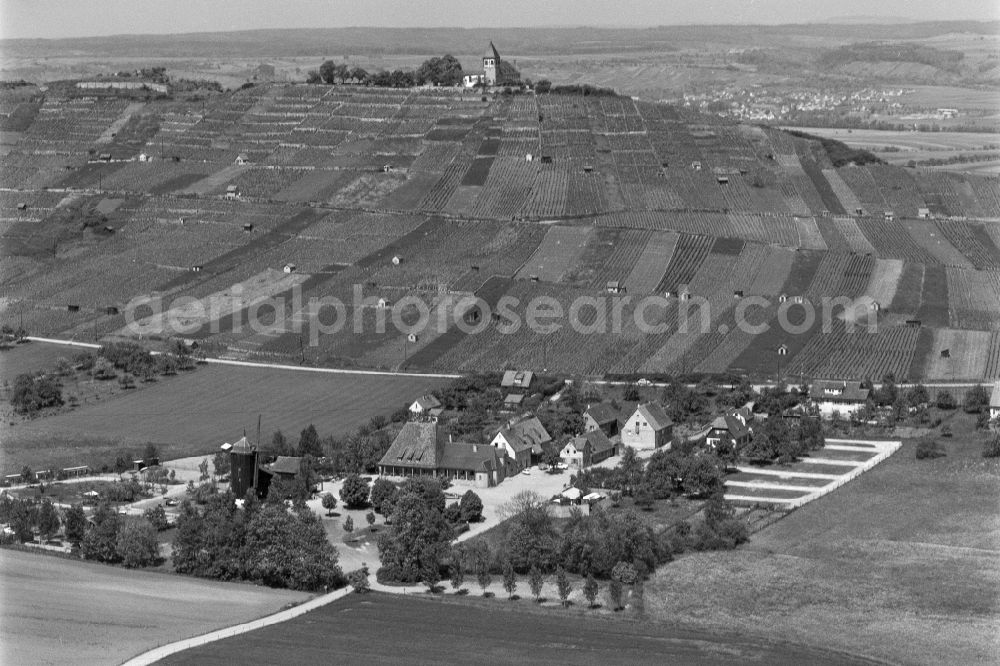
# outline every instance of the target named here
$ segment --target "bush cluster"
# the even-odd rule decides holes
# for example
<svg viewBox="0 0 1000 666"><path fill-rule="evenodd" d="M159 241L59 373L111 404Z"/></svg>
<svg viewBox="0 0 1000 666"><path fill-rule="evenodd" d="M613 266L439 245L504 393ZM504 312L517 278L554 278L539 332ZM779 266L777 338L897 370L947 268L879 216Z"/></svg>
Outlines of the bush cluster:
<svg viewBox="0 0 1000 666"><path fill-rule="evenodd" d="M247 580L270 586L312 591L344 585L345 579L338 564L338 552L329 542L319 517L303 505L291 511L282 503L259 504L250 493L242 510L236 507L233 495L227 493L211 497L203 508L185 502L177 522L177 533L173 546L173 560L177 572L225 580Z"/></svg>

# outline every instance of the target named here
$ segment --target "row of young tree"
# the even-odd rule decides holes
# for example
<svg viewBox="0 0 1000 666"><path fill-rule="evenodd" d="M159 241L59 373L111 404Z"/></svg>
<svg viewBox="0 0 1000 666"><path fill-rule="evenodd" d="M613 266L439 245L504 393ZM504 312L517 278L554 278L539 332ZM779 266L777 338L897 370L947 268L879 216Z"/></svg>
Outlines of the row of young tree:
<svg viewBox="0 0 1000 666"><path fill-rule="evenodd" d="M448 568L449 582L457 594L464 594L467 590L463 587L467 574L473 575L484 596L490 594L487 590L493 580L493 574L488 563L488 559L481 556L479 548L467 549L461 545L452 549ZM624 595L627 586L631 586L631 596L634 605L641 608L643 593L643 579L634 565L628 562L617 562L612 570L607 587L612 610L617 611L623 608ZM573 587L566 569L560 566L554 571L557 594L563 607L569 606ZM539 604L544 600L542 595L547 576L536 564L528 571L528 585L531 594ZM518 574L509 561L504 563L500 578L503 587L510 599L515 599L518 586ZM586 575L582 592L590 608L594 608L601 588L598 582L592 573ZM436 584L429 579L423 581L433 593Z"/></svg>

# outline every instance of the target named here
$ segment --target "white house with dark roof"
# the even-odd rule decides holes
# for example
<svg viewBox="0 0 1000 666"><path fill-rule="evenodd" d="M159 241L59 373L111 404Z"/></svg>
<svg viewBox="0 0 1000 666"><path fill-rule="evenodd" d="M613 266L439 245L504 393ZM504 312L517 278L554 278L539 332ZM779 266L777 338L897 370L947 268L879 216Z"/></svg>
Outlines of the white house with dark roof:
<svg viewBox="0 0 1000 666"><path fill-rule="evenodd" d="M639 404L623 424L620 433L622 444L638 450L655 450L670 443L673 433L673 423L660 403L654 401Z"/></svg>
<svg viewBox="0 0 1000 666"><path fill-rule="evenodd" d="M991 396L989 407L990 420L1000 418L1000 380L994 384Z"/></svg>
<svg viewBox="0 0 1000 666"><path fill-rule="evenodd" d="M421 416L425 415L435 416L441 413L441 403L436 397L430 394L426 394L415 400L409 407L410 414Z"/></svg>
<svg viewBox="0 0 1000 666"><path fill-rule="evenodd" d="M835 412L845 417L849 417L867 404L870 396L870 390L863 387L860 381L833 381L817 380L810 388L810 398L817 408L823 418L831 418Z"/></svg>
<svg viewBox="0 0 1000 666"><path fill-rule="evenodd" d="M582 469L598 463L614 455L617 447L613 441L600 429L595 429L573 438L564 445L559 454L562 461L571 466Z"/></svg>
<svg viewBox="0 0 1000 666"><path fill-rule="evenodd" d="M747 444L753 435L752 420L752 412L750 406L745 406L739 409L730 410L715 418L711 424L705 437L706 444L714 449L723 444L728 444L738 447Z"/></svg>
<svg viewBox="0 0 1000 666"><path fill-rule="evenodd" d="M512 474L531 466L532 456L540 456L542 452L542 445L553 440L537 417L529 412L508 421L500 429L492 440L491 445L503 454L507 460L508 470Z"/></svg>

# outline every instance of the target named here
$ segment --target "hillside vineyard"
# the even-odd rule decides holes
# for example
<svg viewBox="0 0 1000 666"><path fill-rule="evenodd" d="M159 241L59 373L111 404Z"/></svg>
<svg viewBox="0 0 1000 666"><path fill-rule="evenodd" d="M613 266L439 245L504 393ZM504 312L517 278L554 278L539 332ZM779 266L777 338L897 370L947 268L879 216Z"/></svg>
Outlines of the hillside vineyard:
<svg viewBox="0 0 1000 666"><path fill-rule="evenodd" d="M31 333L83 340L186 338L219 355L249 360L439 371L534 368L567 374L724 373L813 378L895 377L916 380L992 380L1000 378L1000 191L999 180L883 165L834 165L820 141L624 97L488 94L450 89L382 89L317 85L260 85L190 103L173 100L138 101L84 91L49 93L2 160L4 320ZM503 300L524 306L540 299L570 313L556 330L547 333L497 314ZM333 330L334 310L311 319L309 300L341 301L348 325ZM180 331L129 305L141 297L186 323ZM848 299L856 306L834 308L824 331L819 305L824 297ZM689 300L698 325L680 326ZM618 303L620 326L603 325ZM816 304L815 323L807 327L809 304ZM255 315L268 326L246 324Z"/></svg>

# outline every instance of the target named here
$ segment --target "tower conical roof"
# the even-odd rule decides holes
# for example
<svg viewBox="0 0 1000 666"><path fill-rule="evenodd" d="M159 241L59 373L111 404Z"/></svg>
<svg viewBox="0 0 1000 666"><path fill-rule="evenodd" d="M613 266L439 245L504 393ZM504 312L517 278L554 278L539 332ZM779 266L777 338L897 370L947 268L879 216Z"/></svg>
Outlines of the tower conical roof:
<svg viewBox="0 0 1000 666"><path fill-rule="evenodd" d="M252 454L255 448L250 444L245 436L244 436L232 445L230 452L238 454Z"/></svg>

